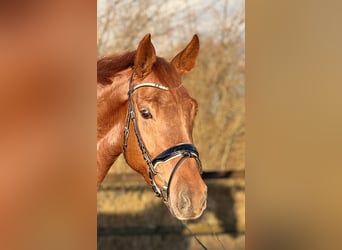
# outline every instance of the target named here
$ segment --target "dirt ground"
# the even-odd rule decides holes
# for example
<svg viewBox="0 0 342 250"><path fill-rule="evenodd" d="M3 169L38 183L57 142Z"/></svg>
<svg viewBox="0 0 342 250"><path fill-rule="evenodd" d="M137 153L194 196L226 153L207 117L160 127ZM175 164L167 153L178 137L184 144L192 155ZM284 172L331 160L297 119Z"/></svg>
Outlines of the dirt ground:
<svg viewBox="0 0 342 250"><path fill-rule="evenodd" d="M180 250L186 249L190 250L203 249L191 233L195 233L198 239L209 249L228 249L232 250L245 249L245 183L243 178L234 178L210 180L206 180L208 187L207 209L199 219L187 223L187 228L179 221L171 216L165 205L154 194L150 188L143 180L135 177L130 179L130 175L121 175L109 174L98 191L97 199L98 219L98 250L117 249L164 249L170 250L175 249Z"/></svg>

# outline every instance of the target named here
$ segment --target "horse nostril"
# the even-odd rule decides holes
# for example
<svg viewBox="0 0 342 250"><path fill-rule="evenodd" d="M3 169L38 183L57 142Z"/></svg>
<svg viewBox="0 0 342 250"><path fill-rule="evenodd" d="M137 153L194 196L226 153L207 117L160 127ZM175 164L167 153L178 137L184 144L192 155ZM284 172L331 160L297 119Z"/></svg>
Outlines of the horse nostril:
<svg viewBox="0 0 342 250"><path fill-rule="evenodd" d="M189 197L187 193L186 192L182 192L180 195L179 209L184 210L188 209L191 205L191 202Z"/></svg>

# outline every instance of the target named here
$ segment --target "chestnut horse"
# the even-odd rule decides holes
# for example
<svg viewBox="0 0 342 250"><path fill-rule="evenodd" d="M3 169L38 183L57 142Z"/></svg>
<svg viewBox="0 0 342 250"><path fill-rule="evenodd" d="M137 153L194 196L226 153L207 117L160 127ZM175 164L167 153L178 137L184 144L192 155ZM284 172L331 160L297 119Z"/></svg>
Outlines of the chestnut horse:
<svg viewBox="0 0 342 250"><path fill-rule="evenodd" d="M181 220L194 219L200 217L206 206L207 187L201 177L201 164L198 153L192 142L193 121L197 110L197 102L188 93L182 84L181 76L191 71L195 64L199 49L199 40L196 34L186 47L169 62L162 58L157 56L149 33L140 42L138 48L134 51L102 58L97 63L97 162L97 186L101 183L114 161L123 153L129 166L143 176L147 182L151 185L157 196L161 197L173 216Z"/></svg>

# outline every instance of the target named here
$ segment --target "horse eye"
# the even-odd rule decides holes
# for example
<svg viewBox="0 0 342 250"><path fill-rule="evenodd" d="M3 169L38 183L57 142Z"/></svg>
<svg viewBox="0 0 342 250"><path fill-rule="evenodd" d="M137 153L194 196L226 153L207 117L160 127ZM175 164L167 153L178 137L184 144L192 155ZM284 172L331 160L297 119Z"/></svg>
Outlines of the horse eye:
<svg viewBox="0 0 342 250"><path fill-rule="evenodd" d="M152 117L152 115L148 109L144 109L140 110L140 112L141 116L145 119L151 119Z"/></svg>

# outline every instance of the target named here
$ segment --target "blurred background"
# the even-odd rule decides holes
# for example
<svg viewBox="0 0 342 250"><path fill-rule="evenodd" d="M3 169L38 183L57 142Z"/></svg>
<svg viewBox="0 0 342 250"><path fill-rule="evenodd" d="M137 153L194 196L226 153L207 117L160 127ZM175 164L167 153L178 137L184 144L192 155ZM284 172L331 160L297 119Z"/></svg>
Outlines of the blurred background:
<svg viewBox="0 0 342 250"><path fill-rule="evenodd" d="M98 0L97 35L97 50L98 58L115 53L135 49L143 36L147 33L152 33L152 41L156 49L157 55L170 60L189 42L195 32L200 37L200 53L194 70L183 78L183 83L199 105L199 111L195 121L194 134L194 142L200 153L204 172L226 173L225 178L205 179L209 189L207 210L200 219L187 223L192 233L182 224L170 215L166 207L154 195L141 176L132 171L121 158L115 163L98 191L97 199L98 221L98 249L192 249L202 249L192 236L193 232L209 249L244 249L245 213L245 184L244 180L245 156L245 107L244 103L245 93L245 5L244 0L230 0L208 1L194 0L170 1L152 0L140 1Z"/></svg>

